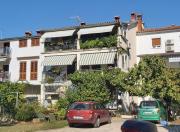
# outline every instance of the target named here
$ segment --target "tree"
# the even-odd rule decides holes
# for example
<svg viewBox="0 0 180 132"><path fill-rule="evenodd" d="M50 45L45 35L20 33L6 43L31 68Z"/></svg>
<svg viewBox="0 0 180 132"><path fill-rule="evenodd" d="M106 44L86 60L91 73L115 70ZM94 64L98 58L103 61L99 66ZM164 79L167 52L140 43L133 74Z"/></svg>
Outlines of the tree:
<svg viewBox="0 0 180 132"><path fill-rule="evenodd" d="M180 72L177 71L180 71L176 69L172 69L166 66L166 63L164 58L162 58L155 56L145 56L140 62L140 63L130 70L128 77L126 79L126 84L127 84L126 88L132 95L145 96L149 95L155 98L162 99L164 99L166 101L172 101L172 100L176 101L180 101L180 85L179 80Z"/></svg>
<svg viewBox="0 0 180 132"><path fill-rule="evenodd" d="M25 84L18 83L4 82L5 83L1 83L0 86L0 106L4 107L3 108L3 110L4 112L14 116L15 115L15 111L16 101L17 96L16 92L20 93L19 94L18 99L20 102L23 98L23 90L25 86Z"/></svg>
<svg viewBox="0 0 180 132"><path fill-rule="evenodd" d="M121 71L121 69L117 68L118 69L113 68L115 69L107 69L100 71L93 71L79 72L75 72L75 73L70 75L69 77L71 80L74 86L74 89L71 89L67 90L66 95L67 98L68 96L68 101L71 103L75 101L95 101L103 103L105 103L109 102L114 99L115 95L113 94L118 90L125 91L124 80L126 73Z"/></svg>
<svg viewBox="0 0 180 132"><path fill-rule="evenodd" d="M70 75L69 77L75 87L75 89L73 89L73 93L75 94L70 93L71 97L74 97L74 101L96 101L98 102L105 103L109 102L110 94L108 88L107 90L105 79L104 81L104 76L102 72L94 71L90 71L86 72L75 72L75 73Z"/></svg>

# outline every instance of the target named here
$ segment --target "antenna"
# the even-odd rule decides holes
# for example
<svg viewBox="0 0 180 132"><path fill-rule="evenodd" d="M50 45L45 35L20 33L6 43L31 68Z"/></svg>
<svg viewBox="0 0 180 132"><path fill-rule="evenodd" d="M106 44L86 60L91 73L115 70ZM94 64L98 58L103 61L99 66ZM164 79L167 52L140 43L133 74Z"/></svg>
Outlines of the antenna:
<svg viewBox="0 0 180 132"><path fill-rule="evenodd" d="M70 17L70 19L75 19L78 23L79 24L82 22L80 16L72 16L74 17Z"/></svg>
<svg viewBox="0 0 180 132"><path fill-rule="evenodd" d="M0 30L0 39L2 39L2 35L3 33L1 29Z"/></svg>

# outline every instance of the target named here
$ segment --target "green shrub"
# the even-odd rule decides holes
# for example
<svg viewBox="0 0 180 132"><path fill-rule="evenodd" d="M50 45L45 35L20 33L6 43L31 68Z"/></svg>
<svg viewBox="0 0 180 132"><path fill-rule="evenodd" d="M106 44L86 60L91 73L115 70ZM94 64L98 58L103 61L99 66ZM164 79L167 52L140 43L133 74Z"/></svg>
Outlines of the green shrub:
<svg viewBox="0 0 180 132"><path fill-rule="evenodd" d="M114 47L117 45L117 36L115 35L110 35L110 36L99 38L98 38L91 40L86 40L86 41L82 43L81 41L80 44L80 48L83 49L98 48L109 47L107 48Z"/></svg>
<svg viewBox="0 0 180 132"><path fill-rule="evenodd" d="M29 121L33 119L35 116L36 118L36 114L34 108L31 104L22 104L17 110L17 112L15 116L15 120L16 119L19 121Z"/></svg>
<svg viewBox="0 0 180 132"><path fill-rule="evenodd" d="M64 109L67 109L69 105L69 100L68 102L67 98L61 98L57 101L56 106L58 110Z"/></svg>
<svg viewBox="0 0 180 132"><path fill-rule="evenodd" d="M66 113L67 110L62 108L63 109L58 110L55 114L56 114L58 119L65 119Z"/></svg>

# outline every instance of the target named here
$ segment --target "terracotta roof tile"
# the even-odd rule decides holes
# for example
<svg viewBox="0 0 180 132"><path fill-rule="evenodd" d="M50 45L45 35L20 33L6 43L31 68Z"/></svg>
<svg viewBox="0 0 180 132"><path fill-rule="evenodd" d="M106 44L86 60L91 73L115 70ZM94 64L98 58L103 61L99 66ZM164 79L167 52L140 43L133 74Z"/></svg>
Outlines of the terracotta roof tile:
<svg viewBox="0 0 180 132"><path fill-rule="evenodd" d="M144 29L140 32L137 33L150 32L158 32L162 31L173 30L180 29L180 26L172 25L170 26L159 28L146 28Z"/></svg>

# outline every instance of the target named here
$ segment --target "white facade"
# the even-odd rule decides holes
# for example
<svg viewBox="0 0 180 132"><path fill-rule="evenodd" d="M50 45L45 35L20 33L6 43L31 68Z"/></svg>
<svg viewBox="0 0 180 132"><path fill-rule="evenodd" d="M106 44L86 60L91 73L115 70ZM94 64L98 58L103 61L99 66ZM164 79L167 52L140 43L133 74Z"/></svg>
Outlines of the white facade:
<svg viewBox="0 0 180 132"><path fill-rule="evenodd" d="M137 61L138 59L137 64L139 61L141 56L150 55L158 55L167 57L168 61L174 65L176 67L180 67L180 35L180 30L174 29L172 30L158 31L154 31L142 32L137 34L137 45L136 43L137 51L136 49ZM155 38L160 38L160 45L158 46L153 46L152 43L152 39L154 39ZM176 60L179 60L179 61L173 63L168 60L172 60L169 58L176 58Z"/></svg>
<svg viewBox="0 0 180 132"><path fill-rule="evenodd" d="M128 46L123 37L125 38L122 27L118 27L115 23L111 24L106 23L105 25L97 24L97 26L92 25L94 26L89 25L81 26L78 28L72 28L64 30L58 30L45 32L41 37L41 43L44 43L44 47L46 47L45 44L46 40L50 41L53 39L67 37L71 38L75 34L76 38L74 43L75 47L74 49L56 49L53 51L49 51L51 52L44 51L41 55L41 59L46 65L53 66L53 63L54 63L54 66L58 66L56 62L49 62L50 64L47 62L57 60L57 55L61 59L62 56L70 56L75 55L74 62L76 62L72 64L59 63L59 65L59 67L66 67L67 70L68 65L73 65L76 71L77 70L82 70L82 66L87 66L91 68L92 68L93 65L100 65L101 67L105 66L109 64L113 64L117 67L122 69L122 70L127 72L129 67L129 58L127 54L128 53L118 53L118 47L123 47L126 51ZM81 49L80 46L80 42L84 35L91 35L93 34L98 36L98 34L100 35L104 33L108 33L109 34L113 31L114 27L118 31L116 32L117 38L117 43L115 47L106 48L108 47L101 48L97 48ZM58 93L63 87L63 85L67 85L68 80L66 80L66 81L58 83L54 82L52 84L48 84L48 83L43 81L42 85L41 86L41 103L44 104L44 101L47 100L51 99L52 102L53 100L53 96L58 95ZM95 55L99 55L100 58L97 57L93 59L89 58L88 57L91 54ZM48 87L52 87L52 89L55 88L55 90L50 92L46 92ZM82 63L82 58L83 58L87 56L87 59L85 58L83 62ZM45 80L45 76L44 74L42 80ZM44 69L44 66L42 65L41 69ZM62 59L62 60L67 61L63 59Z"/></svg>
<svg viewBox="0 0 180 132"><path fill-rule="evenodd" d="M43 50L43 45L40 44L39 46L31 46L31 39L28 39L27 41L27 45L28 46L19 48L19 40L13 41L10 42L11 54L11 59L9 67L10 79L10 81L15 82L19 81L20 66L20 62L22 61L26 61L26 81L24 81L30 84L36 85L40 85L41 83L41 64L40 55ZM30 77L30 66L31 61L35 61L33 60L38 61L38 75L37 80L31 80ZM30 58L33 57L34 57L34 59Z"/></svg>

